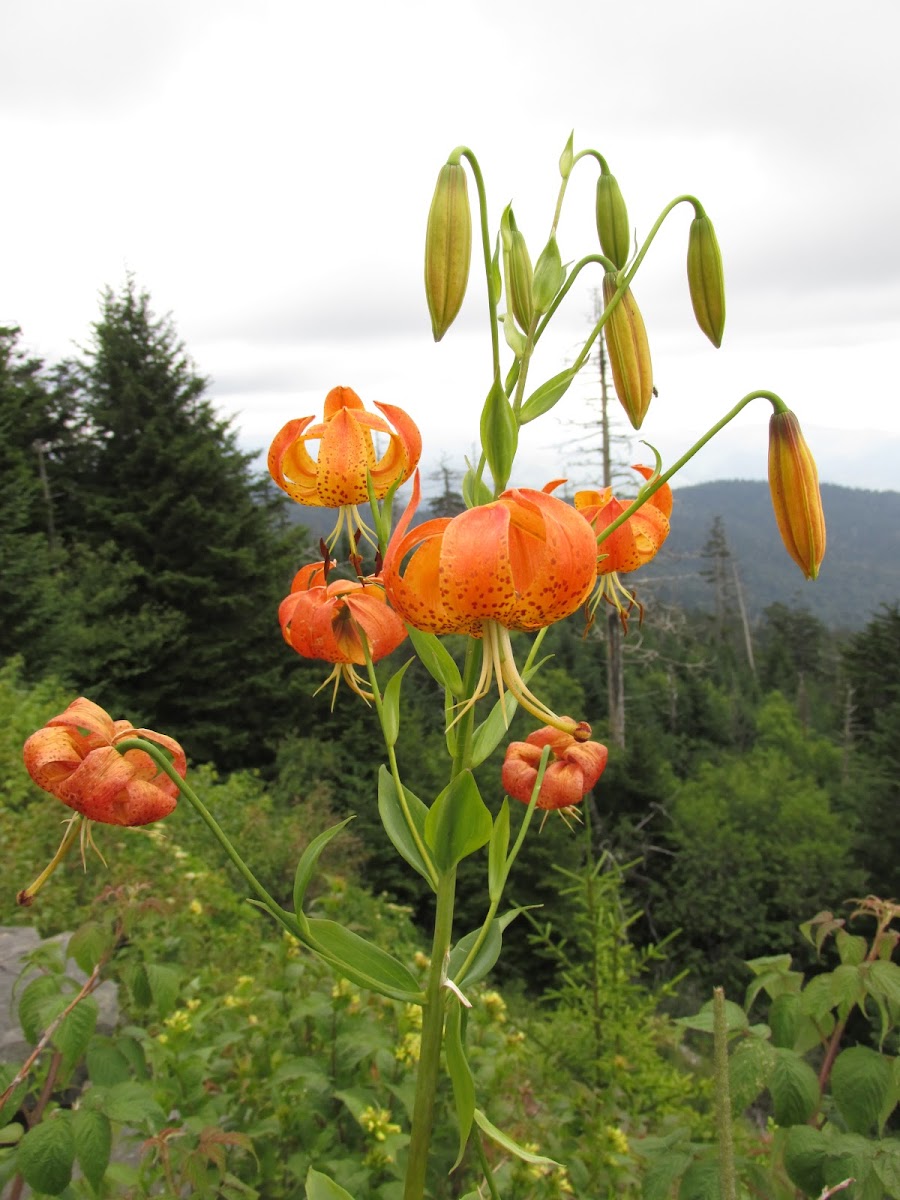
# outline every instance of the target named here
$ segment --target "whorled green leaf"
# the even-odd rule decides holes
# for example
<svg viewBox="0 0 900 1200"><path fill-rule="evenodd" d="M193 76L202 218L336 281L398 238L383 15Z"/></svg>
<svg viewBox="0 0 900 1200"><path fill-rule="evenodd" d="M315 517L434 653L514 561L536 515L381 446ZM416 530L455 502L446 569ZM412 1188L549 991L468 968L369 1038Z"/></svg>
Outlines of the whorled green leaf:
<svg viewBox="0 0 900 1200"><path fill-rule="evenodd" d="M463 1158L474 1118L475 1102L475 1092L473 1076L466 1057L463 1039L463 1012L461 1003L452 1001L446 1018L444 1046L448 1071L452 1084L459 1131L459 1144L457 1157L451 1169L455 1170Z"/></svg>
<svg viewBox="0 0 900 1200"><path fill-rule="evenodd" d="M829 1145L828 1140L820 1130L806 1125L798 1125L788 1131L784 1146L783 1155L784 1166L791 1181L808 1196L818 1196L824 1188L824 1169L827 1161Z"/></svg>
<svg viewBox="0 0 900 1200"><path fill-rule="evenodd" d="M852 1046L842 1051L834 1061L830 1078L832 1096L849 1130L865 1136L881 1125L897 1102L893 1080L891 1060L866 1046Z"/></svg>
<svg viewBox="0 0 900 1200"><path fill-rule="evenodd" d="M568 368L542 384L526 399L519 413L519 420L520 426L526 424L541 416L552 409L565 394L578 373L575 368Z"/></svg>
<svg viewBox="0 0 900 1200"><path fill-rule="evenodd" d="M474 960L463 979L458 978L461 969L476 943L480 930L473 931L461 938L451 950L448 966L448 977L463 986L468 986L485 977L498 960L502 947L502 930L496 918L491 924Z"/></svg>
<svg viewBox="0 0 900 1200"><path fill-rule="evenodd" d="M504 693L503 698L496 701L486 719L474 731L472 740L471 759L472 768L479 766L496 748L501 741L509 738L509 725L518 707L518 702L508 693Z"/></svg>
<svg viewBox="0 0 900 1200"><path fill-rule="evenodd" d="M387 746L392 747L396 744L400 726L400 698L403 676L413 660L411 658L392 676L384 690L382 699L383 735Z"/></svg>
<svg viewBox="0 0 900 1200"><path fill-rule="evenodd" d="M293 892L294 909L299 918L303 918L303 908L306 891L315 871L319 858L331 840L339 834L354 817L348 817L316 836L307 846L299 859L295 874Z"/></svg>
<svg viewBox="0 0 900 1200"><path fill-rule="evenodd" d="M420 990L417 980L404 965L387 952L336 922L321 918L309 918L308 923L309 947L335 966L350 980L365 988L404 1002L413 1003L419 1000Z"/></svg>
<svg viewBox="0 0 900 1200"><path fill-rule="evenodd" d="M65 1072L70 1070L83 1055L95 1031L99 1011L96 999L91 995L85 995L63 1019L53 1033L52 1040L55 1047L62 1053Z"/></svg>
<svg viewBox="0 0 900 1200"><path fill-rule="evenodd" d="M504 797L500 810L494 821L489 846L489 862L488 869L489 899L493 902L498 902L506 882L507 872L506 864L510 834L510 819L508 799Z"/></svg>
<svg viewBox="0 0 900 1200"><path fill-rule="evenodd" d="M89 975L108 952L112 944L112 935L111 930L95 922L87 922L72 934L67 945L67 953L85 974Z"/></svg>
<svg viewBox="0 0 900 1200"><path fill-rule="evenodd" d="M411 866L428 882L430 887L435 890L434 871L423 856L411 831L401 805L394 779L388 769L383 765L379 768L378 787L378 806L380 819L391 842L407 863ZM429 808L408 789L404 788L404 794L409 814L422 845L425 845L425 823Z"/></svg>
<svg viewBox="0 0 900 1200"><path fill-rule="evenodd" d="M508 1152L523 1161L535 1166L553 1166L557 1167L561 1165L553 1159L531 1152L493 1125L480 1109L476 1108L473 1113L475 1122L488 1137Z"/></svg>
<svg viewBox="0 0 900 1200"><path fill-rule="evenodd" d="M737 1116L744 1112L768 1086L775 1064L775 1052L773 1046L762 1038L748 1037L742 1039L729 1058L729 1084L733 1114Z"/></svg>
<svg viewBox="0 0 900 1200"><path fill-rule="evenodd" d="M769 1088L773 1101L776 1122L782 1126L802 1125L816 1112L820 1101L818 1080L815 1072L807 1062L792 1051L776 1048L774 1066L769 1083Z"/></svg>
<svg viewBox="0 0 900 1200"><path fill-rule="evenodd" d="M501 491L507 486L518 443L518 424L510 402L500 381L496 379L487 396L480 419L480 435L483 450L497 490Z"/></svg>
<svg viewBox="0 0 900 1200"><path fill-rule="evenodd" d="M34 1191L53 1196L61 1194L70 1182L75 1156L75 1145L69 1113L61 1111L51 1119L42 1120L26 1132L19 1143L17 1153L17 1167L27 1183Z"/></svg>
<svg viewBox="0 0 900 1200"><path fill-rule="evenodd" d="M81 1108L74 1112L72 1124L76 1158L83 1173L95 1191L99 1191L101 1182L109 1164L112 1144L112 1131L110 1122L106 1115L100 1111Z"/></svg>
<svg viewBox="0 0 900 1200"><path fill-rule="evenodd" d="M324 1174L310 1167L306 1177L305 1186L306 1200L353 1200L352 1195Z"/></svg>
<svg viewBox="0 0 900 1200"><path fill-rule="evenodd" d="M440 640L436 635L421 631L408 625L407 630L409 638L417 655L427 670L438 683L458 698L462 695L463 687L459 668Z"/></svg>
<svg viewBox="0 0 900 1200"><path fill-rule="evenodd" d="M493 825L490 813L483 801L471 771L466 770L459 773L437 797L428 812L425 823L426 840L439 870L448 870L456 866L461 860L484 846L490 838Z"/></svg>

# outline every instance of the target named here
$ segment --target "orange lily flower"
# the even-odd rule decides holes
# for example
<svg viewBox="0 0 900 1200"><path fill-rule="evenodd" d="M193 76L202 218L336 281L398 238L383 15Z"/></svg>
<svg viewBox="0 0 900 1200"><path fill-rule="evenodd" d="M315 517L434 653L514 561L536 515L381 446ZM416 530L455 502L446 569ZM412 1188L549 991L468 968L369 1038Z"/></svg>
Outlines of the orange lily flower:
<svg viewBox="0 0 900 1200"><path fill-rule="evenodd" d="M285 641L302 656L334 663L335 667L321 687L334 680L335 687L333 700L342 677L353 691L368 701L373 696L365 690L353 666L366 664L364 640L373 663L394 651L407 636L405 625L399 616L388 607L384 589L378 576L362 581L338 579L329 584L326 573L336 564L330 562L307 565L295 575L290 595L279 606L279 620Z"/></svg>
<svg viewBox="0 0 900 1200"><path fill-rule="evenodd" d="M575 612L590 592L596 577L596 542L590 526L573 508L544 491L509 489L492 503L472 508L452 518L435 518L407 531L420 498L418 473L410 502L386 550L383 573L385 587L392 606L413 627L436 634L463 633L485 639L481 679L467 708L487 692L496 674L502 698L504 683L522 706L536 716L570 732L582 727L571 718L559 718L531 694L515 667L508 630L537 631Z"/></svg>
<svg viewBox="0 0 900 1200"><path fill-rule="evenodd" d="M359 396L350 387L334 387L326 396L322 421L313 424L315 417L311 416L289 421L275 437L268 453L268 468L276 484L297 502L310 506L341 508L341 515L333 538L337 537L349 509L355 528L364 528L355 507L368 500L367 473L371 478L375 496L382 500L394 483L408 479L418 463L422 447L420 431L410 417L399 407L375 402L383 417L367 412ZM388 444L384 454L377 458L372 433L387 435ZM311 456L307 443L319 442L317 458Z"/></svg>
<svg viewBox="0 0 900 1200"><path fill-rule="evenodd" d="M537 807L546 810L563 810L576 805L597 783L607 764L608 752L604 745L591 741L579 741L571 735L551 727L545 727L530 734L524 742L513 742L507 748L502 771L502 784L508 795L526 804L530 803L544 746L550 745L551 753L536 802Z"/></svg>
<svg viewBox="0 0 900 1200"><path fill-rule="evenodd" d="M601 600L605 600L617 609L627 630L627 615L636 602L634 595L620 581L618 576L636 570L653 559L668 535L673 501L671 488L665 483L629 518L606 537L602 536L604 530L626 511L633 501L614 498L611 487L598 491L580 491L575 494L575 506L591 525L597 535L600 553L597 569L601 584L590 605L592 617ZM632 467L648 481L655 474L652 468L637 464Z"/></svg>
<svg viewBox="0 0 900 1200"><path fill-rule="evenodd" d="M186 773L186 756L180 745L169 737L144 728L137 728L125 720L114 721L101 707L81 696L71 703L65 711L27 739L23 752L25 766L36 784L91 821L120 826L139 826L159 820L173 811L177 801L178 787L145 752L131 749L122 754L114 747L127 738L138 737L157 743L171 754L174 769L183 779Z"/></svg>

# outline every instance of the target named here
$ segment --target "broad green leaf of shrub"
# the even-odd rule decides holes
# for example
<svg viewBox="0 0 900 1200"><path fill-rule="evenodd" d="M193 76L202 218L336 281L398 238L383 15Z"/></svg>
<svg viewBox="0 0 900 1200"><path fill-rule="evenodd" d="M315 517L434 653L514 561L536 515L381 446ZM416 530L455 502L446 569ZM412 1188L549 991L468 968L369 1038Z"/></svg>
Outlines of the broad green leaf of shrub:
<svg viewBox="0 0 900 1200"><path fill-rule="evenodd" d="M72 934L67 946L67 953L85 974L90 974L109 949L112 941L111 931L95 922L87 922Z"/></svg>
<svg viewBox="0 0 900 1200"><path fill-rule="evenodd" d="M100 1185L110 1160L112 1137L111 1124L103 1112L80 1109L74 1112L72 1123L76 1158L82 1171L95 1190L99 1191Z"/></svg>
<svg viewBox="0 0 900 1200"><path fill-rule="evenodd" d="M683 1175L678 1193L678 1200L720 1200L719 1164L716 1157L694 1161Z"/></svg>
<svg viewBox="0 0 900 1200"><path fill-rule="evenodd" d="M64 1068L67 1072L83 1055L94 1033L98 1016L98 1004L93 995L87 995L81 999L60 1023L54 1032L52 1039L54 1045L63 1054Z"/></svg>
<svg viewBox="0 0 900 1200"><path fill-rule="evenodd" d="M766 1040L749 1036L741 1040L729 1058L729 1082L733 1115L739 1115L767 1088L774 1068L776 1055L773 1046Z"/></svg>
<svg viewBox="0 0 900 1200"><path fill-rule="evenodd" d="M785 1169L792 1182L809 1196L818 1196L824 1188L824 1170L828 1153L828 1143L826 1137L820 1130L804 1125L799 1125L789 1130L784 1146L783 1159Z"/></svg>
<svg viewBox="0 0 900 1200"><path fill-rule="evenodd" d="M53 1119L43 1120L27 1132L19 1143L17 1155L17 1166L28 1185L37 1192L52 1196L61 1195L70 1181L75 1155L75 1142L68 1114L63 1113Z"/></svg>
<svg viewBox="0 0 900 1200"><path fill-rule="evenodd" d="M644 1177L642 1187L642 1200L669 1200L674 1184L688 1168L693 1160L689 1153L675 1153L665 1152L660 1158L652 1162Z"/></svg>
<svg viewBox="0 0 900 1200"><path fill-rule="evenodd" d="M862 1005L865 999L865 966L841 964L831 974L831 992L832 1004L838 1007L840 1015L844 1017L857 1005Z"/></svg>
<svg viewBox="0 0 900 1200"><path fill-rule="evenodd" d="M783 955L765 956L746 961L746 964L756 977L748 987L745 998L745 1008L749 1010L760 991L765 990L772 1001L786 993L791 994L799 992L802 982L802 974L791 970L792 959L788 953Z"/></svg>
<svg viewBox="0 0 900 1200"><path fill-rule="evenodd" d="M451 870L463 859L478 850L489 841L493 827L491 815L483 801L471 771L466 770L459 773L437 797L428 812L425 823L426 841L440 870Z"/></svg>
<svg viewBox="0 0 900 1200"><path fill-rule="evenodd" d="M310 1167L305 1182L306 1200L354 1200L351 1195L327 1176Z"/></svg>
<svg viewBox="0 0 900 1200"><path fill-rule="evenodd" d="M687 1017L677 1018L674 1023L685 1028L712 1034L713 1030L713 1002L710 1000L705 1003L696 1015ZM749 1029L749 1021L743 1007L727 999L724 1004L726 1021L726 1027L728 1034Z"/></svg>
<svg viewBox="0 0 900 1200"><path fill-rule="evenodd" d="M835 942L841 963L848 965L858 965L865 959L868 948L868 943L864 937L849 934L841 928L835 935Z"/></svg>
<svg viewBox="0 0 900 1200"><path fill-rule="evenodd" d="M880 1184L873 1167L877 1143L857 1134L839 1134L832 1139L829 1154L825 1162L823 1172L824 1185L834 1187L850 1177L854 1178L853 1200L884 1200Z"/></svg>
<svg viewBox="0 0 900 1200"><path fill-rule="evenodd" d="M383 765L379 769L378 786L378 806L380 819L390 840L402 858L428 882L430 887L435 890L433 873L426 862L409 827L400 802L395 782L387 768ZM427 806L405 786L404 793L409 813L421 844L425 846L425 823L428 812Z"/></svg>
<svg viewBox="0 0 900 1200"><path fill-rule="evenodd" d="M26 986L20 998L18 1008L18 1018L26 1038L30 1043L35 1044L51 1021L62 1012L73 997L62 995L59 978L49 975L39 975Z"/></svg>
<svg viewBox="0 0 900 1200"><path fill-rule="evenodd" d="M900 1198L900 1141L895 1140L879 1142L873 1164L873 1170L889 1197L893 1198Z"/></svg>
<svg viewBox="0 0 900 1200"><path fill-rule="evenodd" d="M112 1121L142 1127L148 1122L157 1127L165 1123L166 1115L154 1097L150 1086L136 1081L125 1081L105 1089L102 1098L102 1110Z"/></svg>
<svg viewBox="0 0 900 1200"><path fill-rule="evenodd" d="M808 1063L791 1050L775 1049L775 1065L768 1085L773 1100L775 1120L781 1127L804 1124L818 1108L820 1096L817 1075Z"/></svg>
<svg viewBox="0 0 900 1200"><path fill-rule="evenodd" d="M94 1086L110 1086L114 1084L127 1081L131 1075L127 1059L111 1041L96 1039L86 1051L86 1060L89 1078Z"/></svg>
<svg viewBox="0 0 900 1200"><path fill-rule="evenodd" d="M900 1023L900 966L893 962L885 960L876 960L866 965L863 981L867 994L871 996L878 1006L881 1021L880 1046L882 1046L890 1028Z"/></svg>
<svg viewBox="0 0 900 1200"><path fill-rule="evenodd" d="M834 1061L831 1074L831 1089L833 1098L850 1131L860 1134L867 1134L885 1121L896 1102L890 1060L866 1046L854 1046L843 1050Z"/></svg>

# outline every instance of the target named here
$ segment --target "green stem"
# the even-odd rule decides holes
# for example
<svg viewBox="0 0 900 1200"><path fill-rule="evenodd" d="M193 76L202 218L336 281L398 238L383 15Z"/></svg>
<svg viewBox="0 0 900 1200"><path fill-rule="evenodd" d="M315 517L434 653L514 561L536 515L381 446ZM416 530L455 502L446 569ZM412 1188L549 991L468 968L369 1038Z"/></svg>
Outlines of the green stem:
<svg viewBox="0 0 900 1200"><path fill-rule="evenodd" d="M420 1057L418 1067L406 1176L403 1196L404 1200L423 1200L433 1124L435 1100L439 1074L444 1025L444 985L446 964L451 942L456 880L456 867L441 874L439 879L430 971L424 1002Z"/></svg>
<svg viewBox="0 0 900 1200"><path fill-rule="evenodd" d="M773 406L776 412L784 411L788 408L776 394L762 389L747 394L722 418L716 423L696 442L668 469L642 488L637 498L612 522L602 530L597 539L599 544L638 511L647 500L676 474L706 444L751 402L759 398L767 399Z"/></svg>
<svg viewBox="0 0 900 1200"><path fill-rule="evenodd" d="M239 873L267 910L290 929L291 933L297 933L291 923L294 919L269 893L252 872L220 826L189 784L179 775L162 749L148 740L134 736L116 743L115 748L121 755L130 750L139 750L149 755L160 768L176 785L214 835Z"/></svg>
<svg viewBox="0 0 900 1200"><path fill-rule="evenodd" d="M718 986L713 993L714 1062L716 1093L716 1108L720 1161L720 1193L723 1200L736 1200L735 1172L728 1065L727 1027L724 990Z"/></svg>
<svg viewBox="0 0 900 1200"><path fill-rule="evenodd" d="M500 364L497 301L494 295L491 250L485 185L479 163L471 149L465 146L459 146L452 153L449 161L458 161L460 157L465 157L469 163L475 179L478 194L482 243L488 298L492 350L493 378L500 377Z"/></svg>
<svg viewBox="0 0 900 1200"><path fill-rule="evenodd" d="M493 1177L493 1173L486 1155L480 1130L475 1128L472 1135L480 1165L491 1196L493 1200L501 1200L500 1195Z"/></svg>

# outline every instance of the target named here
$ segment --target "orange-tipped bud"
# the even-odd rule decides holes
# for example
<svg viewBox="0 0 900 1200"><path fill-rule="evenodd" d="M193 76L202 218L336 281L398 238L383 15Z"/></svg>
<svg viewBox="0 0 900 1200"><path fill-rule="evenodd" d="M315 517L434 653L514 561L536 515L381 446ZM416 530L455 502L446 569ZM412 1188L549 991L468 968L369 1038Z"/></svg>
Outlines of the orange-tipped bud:
<svg viewBox="0 0 900 1200"><path fill-rule="evenodd" d="M768 474L774 511L779 530L786 549L808 579L815 579L824 556L826 544L826 529L815 461L805 441L795 414L789 410L773 413L770 420Z"/></svg>
<svg viewBox="0 0 900 1200"><path fill-rule="evenodd" d="M725 301L724 278L721 253L712 223L705 213L693 219L690 229L687 262L687 269L690 295L695 317L700 328L717 348L721 345L725 321Z"/></svg>
<svg viewBox="0 0 900 1200"><path fill-rule="evenodd" d="M623 197L616 178L604 170L598 179L596 194L596 224L602 251L619 268L624 267L629 257L631 241L627 210Z"/></svg>
<svg viewBox="0 0 900 1200"><path fill-rule="evenodd" d="M472 226L465 170L461 164L448 162L441 169L429 213L426 234L425 267L425 290L435 341L440 341L458 314L466 292L471 255Z"/></svg>
<svg viewBox="0 0 900 1200"><path fill-rule="evenodd" d="M603 327L615 389L633 427L639 429L648 410L653 394L652 368L648 340L643 320L630 288L627 288ZM606 272L603 282L604 305L609 304L617 289L615 272Z"/></svg>

